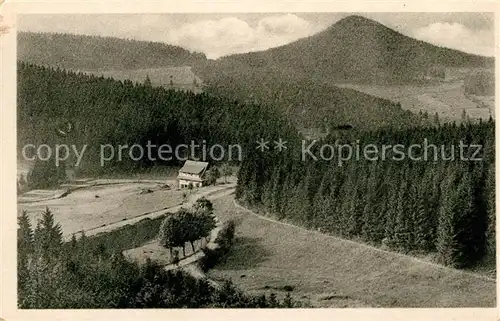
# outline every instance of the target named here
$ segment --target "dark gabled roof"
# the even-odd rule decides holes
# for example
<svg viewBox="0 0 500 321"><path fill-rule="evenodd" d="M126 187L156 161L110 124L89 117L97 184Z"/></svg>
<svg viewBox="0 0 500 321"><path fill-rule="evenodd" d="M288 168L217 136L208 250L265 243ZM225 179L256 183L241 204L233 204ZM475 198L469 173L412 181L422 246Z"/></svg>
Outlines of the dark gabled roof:
<svg viewBox="0 0 500 321"><path fill-rule="evenodd" d="M207 168L208 166L208 162L204 162L187 160L184 165L179 171L179 173L193 174L196 175L203 173Z"/></svg>

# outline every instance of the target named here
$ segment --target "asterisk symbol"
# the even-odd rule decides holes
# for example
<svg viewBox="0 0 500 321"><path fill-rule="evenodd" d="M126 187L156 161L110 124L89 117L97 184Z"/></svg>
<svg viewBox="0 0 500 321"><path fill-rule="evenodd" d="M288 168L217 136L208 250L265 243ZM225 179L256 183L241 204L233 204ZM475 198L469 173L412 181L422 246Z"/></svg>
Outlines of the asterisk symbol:
<svg viewBox="0 0 500 321"><path fill-rule="evenodd" d="M286 145L287 141L283 141L280 137L278 141L274 141L275 145L275 149L277 149L281 152L282 150L287 149L287 146Z"/></svg>
<svg viewBox="0 0 500 321"><path fill-rule="evenodd" d="M256 142L258 146L257 145L256 149L260 149L261 153L262 152L265 150L269 149L268 145L266 145L270 142L269 141L265 141L265 140L261 138L260 141L258 141Z"/></svg>

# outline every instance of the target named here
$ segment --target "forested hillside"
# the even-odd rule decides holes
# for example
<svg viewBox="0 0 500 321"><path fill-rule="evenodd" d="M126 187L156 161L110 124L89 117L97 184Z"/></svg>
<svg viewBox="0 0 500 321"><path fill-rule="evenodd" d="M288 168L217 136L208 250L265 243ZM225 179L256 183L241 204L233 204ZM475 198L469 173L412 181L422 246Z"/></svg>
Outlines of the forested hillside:
<svg viewBox="0 0 500 321"><path fill-rule="evenodd" d="M255 69L251 68L233 73L218 72L217 68L203 74L208 81L208 87L205 91L218 95L228 96L239 100L255 102L266 106L279 108L287 117L291 124L298 128L319 128L325 132L340 125L348 124L359 129L370 129L388 126L403 127L418 124L429 124L428 119L407 110L403 110L400 105L387 100L368 95L354 90L338 87L319 80L287 76L282 75L280 71Z"/></svg>
<svg viewBox="0 0 500 321"><path fill-rule="evenodd" d="M319 160L314 160L309 156L304 160L300 159L301 151L290 149L285 153L252 153L243 163L240 170L236 195L242 201L279 218L328 233L404 252L435 255L437 262L456 267L469 267L486 258L494 263L495 230L494 122L486 123L413 128L404 130L388 129L331 137L313 146L312 152ZM393 159L389 156L384 160L363 159L363 148L359 160L355 157L338 165L338 155L331 161L318 157L322 144L333 144L336 139L341 143L353 144L359 140L359 145L373 144L377 146L402 144L407 147L413 144L423 144L424 137L431 144L438 146L437 152L432 148L428 151L427 160ZM460 160L459 141L468 146L474 144L484 146L476 157L482 157L481 161ZM442 160L440 145L446 146L444 154L447 159L454 155L454 160ZM424 150L416 148L415 157L424 157ZM463 155L470 158L474 150L465 148Z"/></svg>
<svg viewBox="0 0 500 321"><path fill-rule="evenodd" d="M83 236L79 239L74 238L69 242L63 243L60 225L56 221L48 208L35 228L31 225L26 211L19 217L18 240L18 307L22 309L71 309L134 308L138 309L151 308L285 308L300 307L300 303L295 301L289 295L280 301L274 293L269 296L253 296L242 292L229 281L222 282L220 287L215 287L205 279L197 279L190 275L181 271L165 271L162 266L149 262L143 266L127 261L122 254L121 243L130 243L137 235L131 237L127 233L132 227L92 237ZM156 234L157 230L149 230L149 234Z"/></svg>
<svg viewBox="0 0 500 321"><path fill-rule="evenodd" d="M121 82L108 78L86 75L27 64L21 62L18 67L18 143L20 147L28 143L53 145L57 143L88 145L84 166L93 167L98 165L99 144L124 145L141 144L145 150L148 139L155 145L168 144L174 148L179 144L188 144L192 141L201 144L204 140L206 145L217 144L224 146L231 144L240 144L245 152L246 144L254 144L258 137L277 137L286 133L293 135L294 130L288 126L286 120L275 108L249 103L241 103L221 97L215 97L205 93L197 95L143 84L135 84L130 81ZM74 125L73 131L66 136L58 136L57 129L69 121ZM152 163L145 158L143 161L133 163L137 166L146 166ZM132 165L125 160L117 164L108 164L127 166Z"/></svg>
<svg viewBox="0 0 500 321"><path fill-rule="evenodd" d="M197 61L207 60L204 54L190 52L180 47L158 42L137 41L117 38L82 35L50 33L42 33L20 32L18 36L18 59L24 62L41 65L67 69L86 70L107 69L105 70L150 68L159 67L188 66Z"/></svg>

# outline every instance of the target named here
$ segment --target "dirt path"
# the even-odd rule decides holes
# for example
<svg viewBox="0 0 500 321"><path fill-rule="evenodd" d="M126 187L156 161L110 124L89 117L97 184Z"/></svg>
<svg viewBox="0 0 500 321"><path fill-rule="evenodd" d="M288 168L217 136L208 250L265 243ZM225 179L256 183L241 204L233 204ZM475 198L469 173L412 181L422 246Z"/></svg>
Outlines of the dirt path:
<svg viewBox="0 0 500 321"><path fill-rule="evenodd" d="M215 279L229 278L245 290L259 294L274 292L285 294L287 288L296 299L309 300L316 307L358 307L362 306L381 307L495 307L495 280L480 275L448 268L401 254L385 251L366 245L330 236L260 216L235 204L233 195L215 200L214 205L218 216L223 220L235 219L237 223L237 237L233 248L225 261L208 273L209 277Z"/></svg>

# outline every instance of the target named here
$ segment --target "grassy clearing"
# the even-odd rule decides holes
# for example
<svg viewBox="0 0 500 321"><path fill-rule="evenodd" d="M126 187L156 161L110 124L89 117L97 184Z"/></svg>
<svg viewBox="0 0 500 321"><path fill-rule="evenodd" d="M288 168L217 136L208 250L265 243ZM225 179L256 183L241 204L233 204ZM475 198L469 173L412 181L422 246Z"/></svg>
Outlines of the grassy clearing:
<svg viewBox="0 0 500 321"><path fill-rule="evenodd" d="M433 265L394 253L379 251L365 245L335 238L312 231L265 220L235 206L232 196L214 200L215 212L223 219L235 218L237 223L235 244L225 260L207 274L211 279L230 278L243 289L252 293L267 293L281 288L284 295L291 286L293 298L310 301L316 307L357 307L361 306L384 307L495 307L495 282L456 270Z"/></svg>
<svg viewBox="0 0 500 321"><path fill-rule="evenodd" d="M153 238L146 240L146 245L144 242L137 247L128 247L123 253L127 258L142 265L146 263L148 259L162 266L172 263L172 258L168 249L160 245L158 241L154 238L158 233L160 226L155 227L157 232ZM198 240L194 242L195 249L194 253L190 244L186 241L185 248L185 252L186 256L182 256L182 247L174 247L173 250L178 251L178 256L181 260L199 251L206 242Z"/></svg>
<svg viewBox="0 0 500 321"><path fill-rule="evenodd" d="M462 81L452 81L454 82L438 83L431 85L419 86L415 85L395 86L368 85L350 84L340 84L339 87L349 88L378 97L401 103L402 108L418 113L427 111L431 117L437 112L440 118L444 120L456 121L460 121L464 109L471 119L479 119L488 120L490 113L490 109L493 115L494 109L494 105L489 97L484 97L476 98L469 95L465 95ZM484 100L484 104L480 103Z"/></svg>

